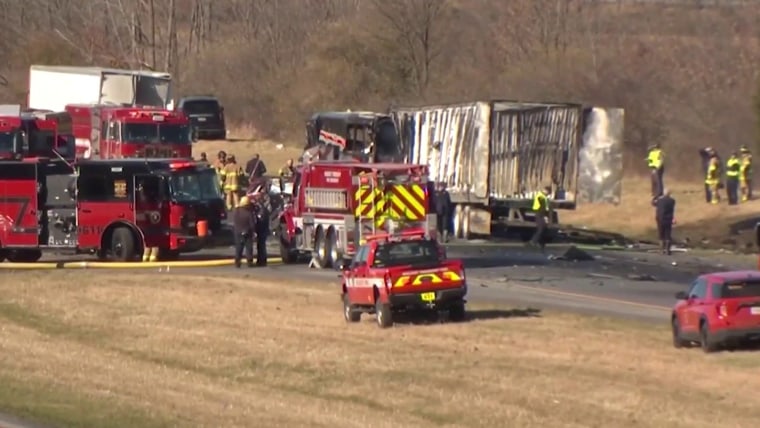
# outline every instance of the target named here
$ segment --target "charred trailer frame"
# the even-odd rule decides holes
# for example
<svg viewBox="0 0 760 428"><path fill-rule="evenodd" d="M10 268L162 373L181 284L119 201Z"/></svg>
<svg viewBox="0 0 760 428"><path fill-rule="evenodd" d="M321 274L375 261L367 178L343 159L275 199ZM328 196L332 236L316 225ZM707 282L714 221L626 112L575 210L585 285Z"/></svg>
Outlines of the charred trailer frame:
<svg viewBox="0 0 760 428"><path fill-rule="evenodd" d="M321 160L357 160L363 162L403 162L404 157L397 129L393 118L386 114L371 112L322 112L314 114L306 123L306 144L304 148L304 157L315 157Z"/></svg>
<svg viewBox="0 0 760 428"><path fill-rule="evenodd" d="M531 235L535 226L531 203L535 194L547 185L552 185L553 193L550 197L552 212L552 223L558 223L557 209L575 209L578 186L579 156L583 138L584 109L582 105L563 103L534 103L495 100L452 105L392 108L391 112L398 127L408 162L429 164L431 180L446 183L454 205L453 226L456 237L468 239L475 233L490 236L492 226L520 229L523 239Z"/></svg>

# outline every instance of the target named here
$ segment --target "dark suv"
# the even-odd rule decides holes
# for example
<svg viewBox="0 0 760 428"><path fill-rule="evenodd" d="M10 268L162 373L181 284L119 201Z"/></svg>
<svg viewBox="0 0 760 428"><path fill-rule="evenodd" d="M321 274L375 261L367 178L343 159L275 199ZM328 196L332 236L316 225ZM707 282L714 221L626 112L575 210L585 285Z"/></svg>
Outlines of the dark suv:
<svg viewBox="0 0 760 428"><path fill-rule="evenodd" d="M180 99L177 105L176 110L180 111L189 117L191 123L196 130L199 139L226 139L226 128L224 114L224 109L217 98L212 96L190 96Z"/></svg>

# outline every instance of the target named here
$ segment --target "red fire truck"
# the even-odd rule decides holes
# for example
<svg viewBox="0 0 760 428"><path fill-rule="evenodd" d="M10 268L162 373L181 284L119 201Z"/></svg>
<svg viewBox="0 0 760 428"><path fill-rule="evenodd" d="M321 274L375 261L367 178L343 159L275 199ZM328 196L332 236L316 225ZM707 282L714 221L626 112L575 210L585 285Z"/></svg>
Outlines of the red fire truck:
<svg viewBox="0 0 760 428"><path fill-rule="evenodd" d="M144 247L158 247L162 258L176 257L179 253L192 252L213 244L223 233L223 219L227 216L215 171L206 164L174 159L79 160L73 166L64 160L43 158L26 158L19 160L0 161L0 258L16 262L36 262L45 250L96 254L103 259L108 258L118 261L131 261L143 252Z"/></svg>
<svg viewBox="0 0 760 428"><path fill-rule="evenodd" d="M74 159L74 141L69 127L67 129L65 114L61 115L48 112L23 112L16 115L0 116L0 159L15 159L40 156L55 157L53 150L63 157L70 159Z"/></svg>
<svg viewBox="0 0 760 428"><path fill-rule="evenodd" d="M356 250L367 238L381 232L418 231L430 236L436 236L436 216L429 213L429 192L427 180L428 168L424 165L393 163L367 163L332 161L319 161L303 166L296 174L292 193L293 197L284 208L276 232L280 239L281 256L285 263L294 263L301 253L310 253L320 268L337 267L344 257L352 257Z"/></svg>
<svg viewBox="0 0 760 428"><path fill-rule="evenodd" d="M182 113L150 107L127 107L107 105L66 105L66 111L72 115L74 134L78 145L91 148L84 153L83 158L119 159L124 158L191 158L192 144L195 137L188 118Z"/></svg>

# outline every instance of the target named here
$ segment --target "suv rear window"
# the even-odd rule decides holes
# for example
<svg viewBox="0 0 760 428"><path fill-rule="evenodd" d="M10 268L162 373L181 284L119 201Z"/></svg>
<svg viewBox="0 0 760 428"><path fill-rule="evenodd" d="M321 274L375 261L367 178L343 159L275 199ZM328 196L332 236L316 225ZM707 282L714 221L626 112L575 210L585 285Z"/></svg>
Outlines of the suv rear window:
<svg viewBox="0 0 760 428"><path fill-rule="evenodd" d="M423 265L439 263L441 255L439 248L436 242L431 240L416 240L412 241L391 242L380 245L376 248L372 266L375 267L385 267L403 265Z"/></svg>
<svg viewBox="0 0 760 428"><path fill-rule="evenodd" d="M182 110L187 114L215 114L219 112L219 105L218 101L214 100L196 100L192 101L185 101L182 106Z"/></svg>
<svg viewBox="0 0 760 428"><path fill-rule="evenodd" d="M748 298L760 297L760 281L756 280L745 282L730 282L723 284L721 291L721 298Z"/></svg>

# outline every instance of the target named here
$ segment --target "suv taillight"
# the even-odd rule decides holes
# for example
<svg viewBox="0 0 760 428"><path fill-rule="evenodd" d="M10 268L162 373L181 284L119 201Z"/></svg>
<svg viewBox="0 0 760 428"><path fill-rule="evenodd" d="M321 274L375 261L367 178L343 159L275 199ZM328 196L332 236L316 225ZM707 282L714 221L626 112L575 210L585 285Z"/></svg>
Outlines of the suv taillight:
<svg viewBox="0 0 760 428"><path fill-rule="evenodd" d="M728 309L726 303L722 303L717 307L718 313L719 316L723 318L727 317L728 315Z"/></svg>
<svg viewBox="0 0 760 428"><path fill-rule="evenodd" d="M385 283L386 289L389 289L393 287L392 281L389 275L387 273L385 276Z"/></svg>

